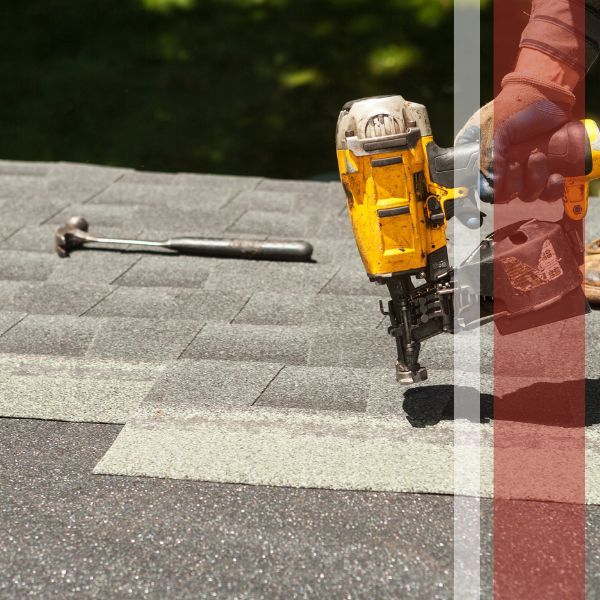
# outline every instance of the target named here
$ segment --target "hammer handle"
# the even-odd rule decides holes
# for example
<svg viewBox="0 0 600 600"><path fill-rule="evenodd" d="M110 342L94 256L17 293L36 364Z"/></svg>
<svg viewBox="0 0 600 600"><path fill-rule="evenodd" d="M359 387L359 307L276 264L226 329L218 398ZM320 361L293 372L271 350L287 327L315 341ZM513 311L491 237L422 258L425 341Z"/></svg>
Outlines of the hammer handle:
<svg viewBox="0 0 600 600"><path fill-rule="evenodd" d="M164 247L185 254L247 259L256 259L276 261L288 261L305 262L310 261L313 250L312 244L302 241L265 241L215 238L174 238L165 242Z"/></svg>

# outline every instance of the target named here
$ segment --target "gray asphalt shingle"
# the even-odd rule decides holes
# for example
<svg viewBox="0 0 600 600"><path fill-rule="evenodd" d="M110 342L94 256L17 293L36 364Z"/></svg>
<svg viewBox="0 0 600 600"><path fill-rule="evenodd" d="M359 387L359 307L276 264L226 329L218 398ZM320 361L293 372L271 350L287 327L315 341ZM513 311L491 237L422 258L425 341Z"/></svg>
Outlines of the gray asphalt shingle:
<svg viewBox="0 0 600 600"><path fill-rule="evenodd" d="M334 457L354 456L356 439L377 447L390 459L408 460L392 437L398 432L419 444L412 429L430 429L427 442L444 466L453 422L450 401L456 339L442 335L423 344L422 361L431 371L428 383L406 389L394 381L395 348L378 307L387 290L369 283L352 239L344 194L338 183L296 182L181 174L147 173L80 165L5 165L0 174L0 208L4 217L0 237L0 362L3 376L0 410L10 416L129 422L109 458L115 472L137 472L150 456L154 466L146 474L170 474L168 460L179 456L178 476L206 476L207 458L198 452L213 442L228 473L210 471L216 479L231 480L239 447L248 451L239 465L247 471L240 481L298 484L302 478L269 478L268 468L275 472L293 464L277 453L295 452L294 464L306 464L315 472L304 480L316 485L379 485L389 474L383 489L409 489L410 463L395 480L391 462L376 465L374 452L355 463L362 466L334 481L335 461L324 458L332 447ZM315 264L284 264L149 254L79 251L63 262L53 255L52 238L55 226L76 213L89 219L91 232L124 238L197 235L259 238L305 238L315 246ZM490 390L492 329L481 330L484 392ZM469 344L456 356L465 368L463 385L474 385ZM252 464L253 442L271 453L264 469ZM513 355L509 367L514 377L536 349ZM378 428L389 420L394 422L386 448L379 446ZM595 348L597 313L588 320L589 348ZM492 423L472 424L489 437ZM487 395L483 401L485 420L491 416ZM202 423L218 423L214 436ZM307 426L313 437L301 440ZM311 468L310 453L319 458ZM163 452L172 442L173 454Z"/></svg>
<svg viewBox="0 0 600 600"><path fill-rule="evenodd" d="M207 406L217 408L229 406L250 406L257 400L283 367L283 365L271 363L254 363L210 360L196 361L181 359L170 366L148 395L141 410L147 411L160 420L167 410L184 413L188 407Z"/></svg>
<svg viewBox="0 0 600 600"><path fill-rule="evenodd" d="M113 287L111 294L89 311L89 316L157 318L156 319L213 320L229 322L241 311L248 298L247 294L208 292L201 290L185 288L154 287L150 288L140 287Z"/></svg>
<svg viewBox="0 0 600 600"><path fill-rule="evenodd" d="M324 325L364 329L369 328L375 328L383 318L379 311L377 298L368 297L321 295L306 295L291 293L287 294L281 293L255 292L235 320L236 323L259 324L295 325L299 326Z"/></svg>
<svg viewBox="0 0 600 600"><path fill-rule="evenodd" d="M194 360L205 360L210 359L240 361L279 362L287 364L307 364L310 341L310 332L300 327L240 325L236 324L208 323L186 351L184 357Z"/></svg>

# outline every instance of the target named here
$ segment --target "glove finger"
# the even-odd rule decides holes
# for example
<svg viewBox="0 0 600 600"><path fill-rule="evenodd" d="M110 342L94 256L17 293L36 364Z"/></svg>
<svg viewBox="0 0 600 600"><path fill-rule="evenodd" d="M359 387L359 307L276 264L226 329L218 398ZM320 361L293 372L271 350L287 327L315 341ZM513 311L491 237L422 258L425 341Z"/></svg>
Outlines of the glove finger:
<svg viewBox="0 0 600 600"><path fill-rule="evenodd" d="M525 174L524 189L520 196L521 200L525 202L532 202L539 198L542 193L546 189L546 185L549 177L548 162L546 155L538 151L534 151L529 156L527 162L527 166Z"/></svg>
<svg viewBox="0 0 600 600"><path fill-rule="evenodd" d="M506 137L509 146L520 144L545 133L549 133L556 130L569 121L570 117L570 107L558 104L548 100L541 100L521 110L517 111L502 123L499 133Z"/></svg>
<svg viewBox="0 0 600 600"><path fill-rule="evenodd" d="M541 199L547 202L553 202L563 198L564 192L564 178L560 173L555 173L550 175L547 181L545 189L540 196Z"/></svg>
<svg viewBox="0 0 600 600"><path fill-rule="evenodd" d="M524 169L520 163L511 163L506 170L506 177L499 197L498 191L496 188L495 202L505 203L522 195L524 190Z"/></svg>

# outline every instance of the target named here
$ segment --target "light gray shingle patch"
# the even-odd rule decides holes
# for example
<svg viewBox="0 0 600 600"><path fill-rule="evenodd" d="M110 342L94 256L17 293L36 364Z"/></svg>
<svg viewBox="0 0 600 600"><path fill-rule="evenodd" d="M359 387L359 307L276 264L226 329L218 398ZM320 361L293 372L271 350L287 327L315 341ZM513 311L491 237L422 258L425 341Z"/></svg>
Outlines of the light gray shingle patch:
<svg viewBox="0 0 600 600"><path fill-rule="evenodd" d="M95 469L95 473L106 473L207 480L281 486L388 491L453 493L453 430L449 423L437 429L414 430L405 420L370 416L348 412L338 412L235 408L216 410L212 407L181 411L173 407L159 415L143 409L125 427L114 444ZM483 494L491 493L491 448L486 444L482 458ZM484 443L489 444L489 434Z"/></svg>
<svg viewBox="0 0 600 600"><path fill-rule="evenodd" d="M54 314L81 315L109 294L112 290L111 286L88 283L80 286L59 284L0 281L0 305L6 310L21 311L36 314L50 315Z"/></svg>
<svg viewBox="0 0 600 600"><path fill-rule="evenodd" d="M30 355L83 356L93 339L98 324L92 320L63 315L29 315L0 338L0 352Z"/></svg>
<svg viewBox="0 0 600 600"><path fill-rule="evenodd" d="M383 318L379 311L377 299L372 297L320 295L314 296L293 294L257 292L251 298L240 314L236 317L235 322L249 324L294 325L324 325L337 326L343 328L375 328Z"/></svg>
<svg viewBox="0 0 600 600"><path fill-rule="evenodd" d="M310 332L304 328L296 327L234 325L209 323L204 328L185 353L184 357L188 359L199 360L213 359L218 360L268 362L297 365L306 364L309 344Z"/></svg>
<svg viewBox="0 0 600 600"><path fill-rule="evenodd" d="M368 400L370 386L368 371L349 368L337 368L290 366L286 366L264 392L258 400L256 407L272 407L289 409L320 410L333 410L363 412L366 408Z"/></svg>
<svg viewBox="0 0 600 600"><path fill-rule="evenodd" d="M196 231L197 235L203 234L217 236L235 221L240 215L240 210L230 210L226 207L218 211L203 207L175 210L166 205L155 206L141 205L91 204L81 205L71 205L53 218L51 223L62 224L72 215L82 215L90 222L90 232L102 235L104 227L115 227L124 229L128 226L133 233L145 229L159 229L172 231L171 236L181 235L187 231Z"/></svg>
<svg viewBox="0 0 600 600"><path fill-rule="evenodd" d="M162 371L164 366L156 363L133 364L122 361L95 360L87 358L70 358L55 356L22 356L11 354L0 354L0 414L6 417L120 423L124 423L147 394Z"/></svg>
<svg viewBox="0 0 600 600"><path fill-rule="evenodd" d="M14 326L26 316L26 313L17 312L13 311L0 311L0 338L6 332Z"/></svg>
<svg viewBox="0 0 600 600"><path fill-rule="evenodd" d="M79 284L84 285L88 283L101 284L110 284L134 265L142 257L132 253L112 253L100 251L85 250L73 251L68 258L61 259L56 255L52 256L53 269L48 278L48 283L57 283L76 286Z"/></svg>
<svg viewBox="0 0 600 600"><path fill-rule="evenodd" d="M167 256L143 256L135 265L116 281L119 286L150 287L201 288L211 273L221 263L215 259L193 256L182 256L171 255Z"/></svg>
<svg viewBox="0 0 600 600"><path fill-rule="evenodd" d="M201 290L161 287L148 288L128 287L122 287L117 289L89 312L89 316L126 317L166 319L180 319L202 321L208 320L229 322L242 309L249 296L233 293L205 292Z"/></svg>
<svg viewBox="0 0 600 600"><path fill-rule="evenodd" d="M32 252L3 251L0 263L0 279L9 280L34 281L45 281L49 276L56 265L57 258L47 254Z"/></svg>
<svg viewBox="0 0 600 600"><path fill-rule="evenodd" d="M288 237L302 238L308 236L315 236L319 228L321 217L317 215L311 215L300 213L294 213L290 214L268 211L252 210L248 210L227 230L231 232L252 233L264 234L274 239L278 237Z"/></svg>
<svg viewBox="0 0 600 600"><path fill-rule="evenodd" d="M223 260L210 274L206 283L206 289L216 292L220 290L226 291L249 292L283 292L307 294L315 294L326 285L328 281L335 274L335 265L321 265L310 263L293 263L258 261Z"/></svg>
<svg viewBox="0 0 600 600"><path fill-rule="evenodd" d="M228 406L246 406L254 403L263 391L281 369L282 365L267 363L220 361L211 360L197 361L183 359L171 364L150 392L144 403L148 410L155 411L158 417L162 411L171 408L183 411L205 406L219 407Z"/></svg>
<svg viewBox="0 0 600 600"><path fill-rule="evenodd" d="M113 318L98 320L95 335L85 354L89 357L103 358L114 360L121 359L134 362L143 361L153 362L177 359L193 339L203 325L197 321L141 319L124 319ZM79 321L95 320L84 318Z"/></svg>
<svg viewBox="0 0 600 600"><path fill-rule="evenodd" d="M108 188L90 201L90 204L144 205L149 206L169 206L173 211L195 209L201 207L212 210L217 210L229 201L235 193L224 190L204 190L193 186L144 184L123 183L119 181Z"/></svg>

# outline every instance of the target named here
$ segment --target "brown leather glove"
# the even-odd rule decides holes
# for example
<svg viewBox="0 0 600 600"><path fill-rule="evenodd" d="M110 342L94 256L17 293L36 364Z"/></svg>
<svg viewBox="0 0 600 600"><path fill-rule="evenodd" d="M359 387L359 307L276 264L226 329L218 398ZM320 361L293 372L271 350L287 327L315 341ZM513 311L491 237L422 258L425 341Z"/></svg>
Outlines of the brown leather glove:
<svg viewBox="0 0 600 600"><path fill-rule="evenodd" d="M570 120L575 97L567 87L515 72L506 76L502 83L502 91L494 100L483 107L468 121L456 138L456 145L480 140L481 148L480 160L481 164L480 193L481 199L488 202L509 200L517 195L526 201L541 197L549 200L559 197L562 192L562 177L550 174L544 155L534 151L527 159L527 164L509 165L507 159L510 148L545 134L550 134Z"/></svg>

